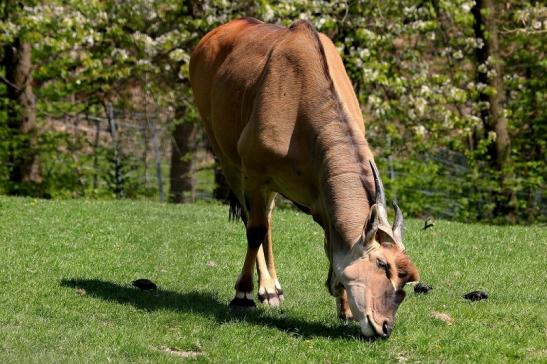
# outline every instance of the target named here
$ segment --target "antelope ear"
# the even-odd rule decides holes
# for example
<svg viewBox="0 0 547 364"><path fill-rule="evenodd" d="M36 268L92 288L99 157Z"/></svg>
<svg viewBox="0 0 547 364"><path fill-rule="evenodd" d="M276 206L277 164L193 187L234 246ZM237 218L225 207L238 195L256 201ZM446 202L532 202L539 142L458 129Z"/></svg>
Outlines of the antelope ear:
<svg viewBox="0 0 547 364"><path fill-rule="evenodd" d="M379 205L375 204L371 206L369 214L363 233L363 244L365 247L372 243L375 239L375 237L379 227L379 221L378 206Z"/></svg>
<svg viewBox="0 0 547 364"><path fill-rule="evenodd" d="M393 235L390 225L380 224L378 227L378 242L382 244L388 244L386 245L395 244L396 246L396 241Z"/></svg>
<svg viewBox="0 0 547 364"><path fill-rule="evenodd" d="M385 244L394 244L396 241L391 227L388 221L387 212L384 205L380 203L381 204L377 204L378 226L378 230L377 239L378 243Z"/></svg>

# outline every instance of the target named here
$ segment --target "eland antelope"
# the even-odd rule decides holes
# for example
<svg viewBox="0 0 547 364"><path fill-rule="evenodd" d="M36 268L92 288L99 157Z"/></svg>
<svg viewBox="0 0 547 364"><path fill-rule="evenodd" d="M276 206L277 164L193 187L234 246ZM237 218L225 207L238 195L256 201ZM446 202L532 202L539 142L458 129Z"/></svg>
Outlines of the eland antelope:
<svg viewBox="0 0 547 364"><path fill-rule="evenodd" d="M406 254L403 242L403 216L396 203L394 225L388 223L383 186L370 149L365 137L364 123L358 102L340 56L331 40L306 21L297 21L288 28L264 23L255 19L241 18L218 27L203 37L193 52L190 63L190 78L195 101L210 141L233 194L232 213L240 213L246 228L247 250L241 273L237 279L231 307L253 307L253 275L256 263L258 274L258 298L271 308L280 305L284 298L275 267L272 249L271 218L276 193L280 193L309 215L323 228L325 235L325 249L330 265L327 281L328 290L336 299L339 318L357 320L365 337L386 337L391 334L395 313L405 296L403 285L418 280L418 271Z"/></svg>

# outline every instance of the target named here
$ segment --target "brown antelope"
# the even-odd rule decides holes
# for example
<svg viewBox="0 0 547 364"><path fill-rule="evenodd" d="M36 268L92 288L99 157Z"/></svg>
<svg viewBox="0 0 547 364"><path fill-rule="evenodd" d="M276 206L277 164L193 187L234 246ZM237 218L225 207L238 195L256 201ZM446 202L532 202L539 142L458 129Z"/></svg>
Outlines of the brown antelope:
<svg viewBox="0 0 547 364"><path fill-rule="evenodd" d="M190 64L190 78L196 103L207 133L236 201L231 207L232 213L239 208L245 225L248 245L242 271L235 284L235 297L229 305L233 307L253 307L253 274L256 263L258 272L258 298L269 307L277 307L283 300L283 292L277 277L272 249L271 218L276 193L280 193L313 218L325 231L325 248L330 264L327 283L330 293L336 298L339 318L358 320L363 334L368 337L390 336L397 308L404 298L403 286L408 282L418 280L418 272L405 253L403 242L403 219L400 209L394 204L396 213L393 227L388 223L383 186L365 137L364 123L356 96L336 48L328 37L318 32L307 21L297 21L288 28L264 23L254 19L244 18L232 21L213 30L203 37L193 52Z"/></svg>

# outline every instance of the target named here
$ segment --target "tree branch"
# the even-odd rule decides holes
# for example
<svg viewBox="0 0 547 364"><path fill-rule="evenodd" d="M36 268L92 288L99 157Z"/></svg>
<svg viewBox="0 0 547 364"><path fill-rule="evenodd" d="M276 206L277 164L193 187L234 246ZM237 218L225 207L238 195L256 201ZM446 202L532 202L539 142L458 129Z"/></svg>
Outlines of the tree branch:
<svg viewBox="0 0 547 364"><path fill-rule="evenodd" d="M515 29L504 29L500 31L499 32L499 33L506 34L516 33L531 34L542 34L547 33L547 29L537 30L531 30L523 28L519 28Z"/></svg>
<svg viewBox="0 0 547 364"><path fill-rule="evenodd" d="M13 88L17 90L16 91L20 92L21 90L22 89L8 80L3 76L0 76L0 81L9 86Z"/></svg>

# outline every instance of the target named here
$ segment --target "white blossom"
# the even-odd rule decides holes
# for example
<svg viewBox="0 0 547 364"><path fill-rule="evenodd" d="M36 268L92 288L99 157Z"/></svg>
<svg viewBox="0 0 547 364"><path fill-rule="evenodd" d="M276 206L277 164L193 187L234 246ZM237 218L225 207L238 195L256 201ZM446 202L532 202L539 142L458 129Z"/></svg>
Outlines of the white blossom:
<svg viewBox="0 0 547 364"><path fill-rule="evenodd" d="M377 70L368 68L363 68L363 75L365 78L366 79L370 81L374 81L378 79L379 73Z"/></svg>
<svg viewBox="0 0 547 364"><path fill-rule="evenodd" d="M116 48L112 50L111 55L114 59L115 58L122 60L126 60L128 58L128 54L127 50L118 48Z"/></svg>
<svg viewBox="0 0 547 364"><path fill-rule="evenodd" d="M371 105L371 106L375 107L380 105L382 101L381 100L378 96L374 95L370 95L372 96L369 96L368 100Z"/></svg>
<svg viewBox="0 0 547 364"><path fill-rule="evenodd" d="M324 17L321 17L317 23L317 28L319 29L325 24L326 20Z"/></svg>
<svg viewBox="0 0 547 364"><path fill-rule="evenodd" d="M370 55L370 51L366 48L365 48L361 50L359 54L360 58L363 59L368 58Z"/></svg>
<svg viewBox="0 0 547 364"><path fill-rule="evenodd" d="M411 109L408 111L408 115L411 120L415 120L416 118L416 114L414 110L412 109Z"/></svg>
<svg viewBox="0 0 547 364"><path fill-rule="evenodd" d="M264 20L267 22L269 22L273 20L275 16L275 12L274 11L270 5L266 5L265 9L266 9L263 15Z"/></svg>
<svg viewBox="0 0 547 364"><path fill-rule="evenodd" d="M156 42L149 35L136 31L133 35L133 37L137 43L140 43L144 45L145 52L150 55L152 55L156 54Z"/></svg>
<svg viewBox="0 0 547 364"><path fill-rule="evenodd" d="M418 125L414 127L415 134L422 137L426 135L427 131L427 129L422 125Z"/></svg>
<svg viewBox="0 0 547 364"><path fill-rule="evenodd" d="M420 97L418 97L415 102L415 107L417 111L419 116L423 116L425 112L427 104L427 102L424 98Z"/></svg>
<svg viewBox="0 0 547 364"><path fill-rule="evenodd" d="M185 56L185 52L181 49L176 49L169 53L169 58L174 61L177 62L178 62L186 58Z"/></svg>
<svg viewBox="0 0 547 364"><path fill-rule="evenodd" d="M93 46L94 42L94 37L91 35L86 36L83 40L83 43L88 46Z"/></svg>
<svg viewBox="0 0 547 364"><path fill-rule="evenodd" d="M469 120L473 126L477 126L482 124L482 120L478 117L474 115L469 115L468 120L469 118Z"/></svg>

